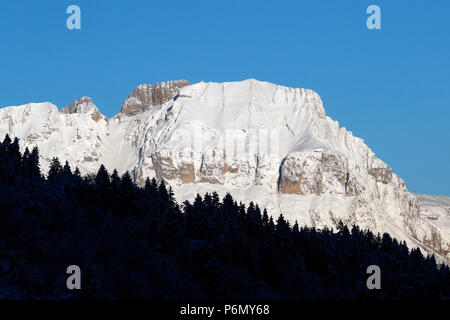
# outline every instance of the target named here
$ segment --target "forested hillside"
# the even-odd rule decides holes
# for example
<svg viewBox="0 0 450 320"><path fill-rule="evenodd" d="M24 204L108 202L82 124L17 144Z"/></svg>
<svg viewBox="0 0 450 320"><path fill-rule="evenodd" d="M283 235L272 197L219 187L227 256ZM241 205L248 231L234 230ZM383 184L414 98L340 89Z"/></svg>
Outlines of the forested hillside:
<svg viewBox="0 0 450 320"><path fill-rule="evenodd" d="M44 177L39 168L39 152L37 148L20 152L18 139L11 140L7 135L0 147L0 298L11 299L284 299L402 299L407 298L450 299L450 269L446 266L438 266L434 257L424 257L419 249L409 251L405 243L399 243L388 235L374 235L369 231L340 224L338 230L302 228L296 224L292 225L281 216L274 221L269 213L252 203L248 207L238 203L229 195L222 199L215 193L198 196L193 203L177 204L169 187L148 178L144 188L136 187L129 173L119 176L116 171L109 174L102 165L96 175L81 177L78 170L54 158L48 176ZM68 290L66 286L66 268L70 265L79 265L82 271L82 290ZM381 290L368 290L366 286L366 270L369 265L378 265L381 269Z"/></svg>

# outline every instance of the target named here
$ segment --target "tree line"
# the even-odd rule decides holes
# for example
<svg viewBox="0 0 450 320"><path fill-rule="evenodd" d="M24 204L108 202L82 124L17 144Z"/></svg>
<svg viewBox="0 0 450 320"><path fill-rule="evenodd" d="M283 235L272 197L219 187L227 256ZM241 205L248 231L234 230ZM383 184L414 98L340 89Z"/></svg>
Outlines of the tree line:
<svg viewBox="0 0 450 320"><path fill-rule="evenodd" d="M18 138L13 140L7 135L0 145L0 299L146 299L165 300L192 299L196 300L251 299L407 299L411 298L450 299L450 271L448 265L437 265L434 256L424 256L418 248L409 250L405 242L399 242L386 234L374 234L357 226L347 226L340 222L335 230L303 227L296 223L292 225L281 215L275 219L253 202L247 206L234 200L229 193L221 200L216 192L198 195L193 202L176 203L172 189L162 182L147 178L144 187L136 186L129 172L119 175L116 169L110 174L102 164L96 174L81 176L79 170L53 157L47 176L40 171L38 148L20 151ZM66 267L74 264L80 266L82 273L82 290L68 290L66 286ZM381 290L369 290L366 285L368 265L378 265L381 270Z"/></svg>

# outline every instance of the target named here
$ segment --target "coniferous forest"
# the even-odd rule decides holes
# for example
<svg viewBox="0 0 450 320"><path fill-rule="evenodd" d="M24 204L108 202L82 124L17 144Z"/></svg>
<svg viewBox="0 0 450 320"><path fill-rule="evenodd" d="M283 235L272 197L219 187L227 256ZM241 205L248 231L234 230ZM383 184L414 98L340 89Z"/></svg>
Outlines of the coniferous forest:
<svg viewBox="0 0 450 320"><path fill-rule="evenodd" d="M447 265L437 265L434 257L425 257L419 249L408 250L406 244L393 239L387 234L379 235L340 223L337 230L308 228L292 225L281 216L274 221L269 213L252 203L248 206L238 203L228 194L221 200L216 193L198 196L193 203L176 204L171 188L148 178L143 188L136 187L129 172L120 177L116 171L109 173L102 165L95 175L81 176L79 170L54 158L47 177L40 170L38 148L20 153L19 140L6 136L0 147L0 299L77 299L85 300L108 299L192 299L196 300L251 299L303 300L318 299L450 299L450 271ZM82 271L82 290L68 290L66 268L70 265L79 265ZM381 270L381 290L369 290L366 285L367 275L366 270L369 265L378 265Z"/></svg>

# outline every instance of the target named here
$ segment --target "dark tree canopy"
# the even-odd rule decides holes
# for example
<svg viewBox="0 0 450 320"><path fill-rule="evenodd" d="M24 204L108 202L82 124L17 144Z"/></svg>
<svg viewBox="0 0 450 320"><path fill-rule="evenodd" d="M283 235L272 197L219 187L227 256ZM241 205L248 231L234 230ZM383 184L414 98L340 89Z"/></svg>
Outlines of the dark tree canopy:
<svg viewBox="0 0 450 320"><path fill-rule="evenodd" d="M450 299L450 274L447 265L437 265L435 257L424 257L420 249L408 250L406 244L391 238L388 234L374 235L369 231L339 223L336 230L300 227L296 221L292 226L281 214L275 221L268 211L251 202L248 207L237 203L229 193L221 200L216 192L197 197L192 203L187 201L180 206L176 203L173 192L163 181L159 183L154 179L147 179L143 189L135 185L129 172L120 176L115 169L110 176L103 164L96 174L82 177L78 168L72 170L67 161L63 167L59 159L53 157L47 178L41 175L37 148L20 153L18 140L6 136L0 147L0 298L15 299L286 299L403 299L407 298ZM79 265L82 271L83 291L69 291L66 287L66 268L73 264ZM370 290L366 288L367 266L377 264L382 272L382 290Z"/></svg>

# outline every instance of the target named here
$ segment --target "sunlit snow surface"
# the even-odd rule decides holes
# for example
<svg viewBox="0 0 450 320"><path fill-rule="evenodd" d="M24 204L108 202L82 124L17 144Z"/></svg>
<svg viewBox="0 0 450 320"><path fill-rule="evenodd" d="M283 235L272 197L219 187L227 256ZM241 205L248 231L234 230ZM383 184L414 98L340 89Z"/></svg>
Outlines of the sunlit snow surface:
<svg viewBox="0 0 450 320"><path fill-rule="evenodd" d="M449 239L450 237L450 197L444 196L440 196L419 194L415 194L419 201L421 206L421 215L429 220L432 225L436 226L440 230L444 238Z"/></svg>

